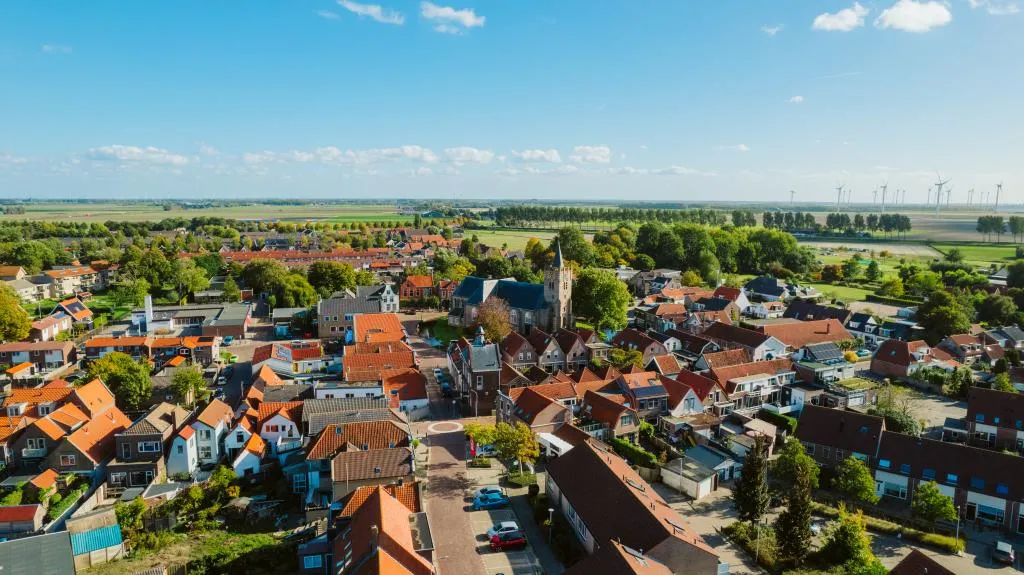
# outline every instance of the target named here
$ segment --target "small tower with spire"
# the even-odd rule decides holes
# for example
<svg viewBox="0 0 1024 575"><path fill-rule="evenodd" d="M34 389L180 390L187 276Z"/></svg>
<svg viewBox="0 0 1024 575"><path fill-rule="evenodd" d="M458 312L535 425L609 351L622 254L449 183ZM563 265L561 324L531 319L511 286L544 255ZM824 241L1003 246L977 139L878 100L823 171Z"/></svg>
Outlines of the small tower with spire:
<svg viewBox="0 0 1024 575"><path fill-rule="evenodd" d="M572 313L572 286L573 280L572 271L563 258L559 241L556 237L554 248L554 257L552 263L544 272L544 295L549 311L548 324L549 333L561 328L572 328L574 324Z"/></svg>

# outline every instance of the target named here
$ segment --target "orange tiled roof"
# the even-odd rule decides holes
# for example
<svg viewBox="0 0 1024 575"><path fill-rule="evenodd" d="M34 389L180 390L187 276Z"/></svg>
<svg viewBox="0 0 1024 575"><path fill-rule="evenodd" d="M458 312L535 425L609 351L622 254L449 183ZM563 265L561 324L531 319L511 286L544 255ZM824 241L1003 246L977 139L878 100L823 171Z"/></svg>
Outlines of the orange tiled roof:
<svg viewBox="0 0 1024 575"><path fill-rule="evenodd" d="M380 372L384 396L389 399L389 405L393 408L398 408L401 401L409 401L427 398L426 385L426 378L415 368L400 368L398 369L387 369Z"/></svg>
<svg viewBox="0 0 1024 575"><path fill-rule="evenodd" d="M522 387L510 389L508 394L512 401L517 402L518 398L526 389L530 389L539 394L547 398L554 400L564 400L576 397L576 388L573 382L553 382L526 387Z"/></svg>
<svg viewBox="0 0 1024 575"><path fill-rule="evenodd" d="M55 485L56 481L59 476L59 472L49 467L48 469L37 475L28 482L39 489L47 489Z"/></svg>
<svg viewBox="0 0 1024 575"><path fill-rule="evenodd" d="M96 270L86 266L79 266L63 269L47 270L42 273L48 276L57 279L76 277L96 273Z"/></svg>
<svg viewBox="0 0 1024 575"><path fill-rule="evenodd" d="M433 279L431 276L423 275L410 275L406 277L406 283L415 288L428 288L433 287Z"/></svg>
<svg viewBox="0 0 1024 575"><path fill-rule="evenodd" d="M8 416L4 415L0 417L0 443L4 443L13 435L26 427L35 421L35 418L28 416Z"/></svg>
<svg viewBox="0 0 1024 575"><path fill-rule="evenodd" d="M124 347L147 346L150 344L151 338L147 336L136 336L134 337L124 337L118 338L104 337L91 338L84 343L86 348L95 347Z"/></svg>
<svg viewBox="0 0 1024 575"><path fill-rule="evenodd" d="M220 422L230 423L233 416L233 411L229 405L218 399L214 399L203 410L196 419L200 422L212 428L216 428Z"/></svg>
<svg viewBox="0 0 1024 575"><path fill-rule="evenodd" d="M93 316L93 312L77 297L73 297L62 301L58 304L76 320L81 321Z"/></svg>
<svg viewBox="0 0 1024 575"><path fill-rule="evenodd" d="M827 342L835 342L852 339L852 336L837 319L829 319L806 321L762 326L761 331L774 337L786 345L794 349L798 349L806 345Z"/></svg>
<svg viewBox="0 0 1024 575"><path fill-rule="evenodd" d="M407 447L409 443L408 432L395 422L390 420L355 422L345 424L331 424L326 426L307 448L307 459L324 459L329 458L350 444L357 450L362 450L364 446L369 450L382 449L389 449L399 447Z"/></svg>
<svg viewBox="0 0 1024 575"><path fill-rule="evenodd" d="M344 376L346 381L378 381L381 377L383 370L414 367L415 363L414 353L409 351L401 352L353 354L344 357L343 362Z"/></svg>
<svg viewBox="0 0 1024 575"><path fill-rule="evenodd" d="M71 403L66 403L48 415L44 420L49 420L61 426L67 430L73 429L89 420L89 416L75 405Z"/></svg>
<svg viewBox="0 0 1024 575"><path fill-rule="evenodd" d="M263 439L256 433L252 433L244 447L245 450L259 457L264 456L266 445Z"/></svg>
<svg viewBox="0 0 1024 575"><path fill-rule="evenodd" d="M41 388L15 388L10 391L10 395L6 397L3 403L3 407L21 403L26 403L33 406L43 403L59 402L64 400L71 395L73 390L65 387L61 388L54 388L45 387Z"/></svg>
<svg viewBox="0 0 1024 575"><path fill-rule="evenodd" d="M17 374L23 371L33 368L35 364L31 362L24 362L17 365L11 367L6 370L5 369L5 373L12 376Z"/></svg>
<svg viewBox="0 0 1024 575"><path fill-rule="evenodd" d="M67 438L68 442L77 447L79 451L87 456L95 463L100 463L114 454L114 436L131 425L131 420L118 409L114 407L95 417L70 434Z"/></svg>
<svg viewBox="0 0 1024 575"><path fill-rule="evenodd" d="M82 386L74 390L74 396L86 409L93 417L109 408L113 407L116 402L112 393L101 380L97 378Z"/></svg>
<svg viewBox="0 0 1024 575"><path fill-rule="evenodd" d="M303 401L290 401L288 402L264 402L260 404L258 411L258 420L261 424L274 416L279 414L297 424L301 421L301 414L303 405Z"/></svg>
<svg viewBox="0 0 1024 575"><path fill-rule="evenodd" d="M421 511L418 483L414 482L401 485L391 484L383 486L385 491L400 502L412 513L417 513ZM350 517L354 512L373 492L377 488L374 486L363 486L358 488L350 495L348 500L340 513L340 517Z"/></svg>
<svg viewBox="0 0 1024 575"><path fill-rule="evenodd" d="M185 362L184 356L176 355L169 360L166 364L166 366L171 367L175 367L179 366Z"/></svg>
<svg viewBox="0 0 1024 575"><path fill-rule="evenodd" d="M265 386L269 385L273 386L280 385L284 385L284 381L265 363L258 371L254 382L262 382Z"/></svg>
<svg viewBox="0 0 1024 575"><path fill-rule="evenodd" d="M356 314L353 319L354 341L359 342L372 342L401 341L405 336L402 326L397 314L391 313Z"/></svg>

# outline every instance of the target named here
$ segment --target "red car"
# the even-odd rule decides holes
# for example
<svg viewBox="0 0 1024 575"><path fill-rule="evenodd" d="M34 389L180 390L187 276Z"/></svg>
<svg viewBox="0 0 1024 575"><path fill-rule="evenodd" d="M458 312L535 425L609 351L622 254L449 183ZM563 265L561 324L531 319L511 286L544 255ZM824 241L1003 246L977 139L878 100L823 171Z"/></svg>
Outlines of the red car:
<svg viewBox="0 0 1024 575"><path fill-rule="evenodd" d="M490 547L492 551L500 551L508 549L517 549L524 548L527 544L527 538L519 531L497 534L491 537L490 542Z"/></svg>

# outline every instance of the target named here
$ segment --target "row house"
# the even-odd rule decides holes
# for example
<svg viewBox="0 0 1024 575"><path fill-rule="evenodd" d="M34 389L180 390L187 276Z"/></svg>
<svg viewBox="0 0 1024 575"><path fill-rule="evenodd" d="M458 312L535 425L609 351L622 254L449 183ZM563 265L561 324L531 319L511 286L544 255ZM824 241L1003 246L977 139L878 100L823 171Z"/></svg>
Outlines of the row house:
<svg viewBox="0 0 1024 575"><path fill-rule="evenodd" d="M340 358L330 355L326 355L320 341L316 340L306 341L278 342L257 347L253 352L253 356L251 362L254 370L260 369L265 365L278 375L292 379L313 379L325 376L332 372L337 373L341 367Z"/></svg>
<svg viewBox="0 0 1024 575"><path fill-rule="evenodd" d="M966 428L966 442L972 445L1001 451L1007 450L1019 453L1024 452L1024 395L1017 392L1005 392L973 386L968 393L967 415L964 421Z"/></svg>
<svg viewBox="0 0 1024 575"><path fill-rule="evenodd" d="M992 329L984 332L986 340L1007 350L1013 349L1019 351L1024 351L1024 330L1014 326L1008 326Z"/></svg>
<svg viewBox="0 0 1024 575"><path fill-rule="evenodd" d="M172 477L178 475L194 476L201 467L218 463L225 456L225 438L228 433L234 418L233 410L229 405L218 399L213 399L190 424L179 431L172 440L166 463L166 473Z"/></svg>
<svg viewBox="0 0 1024 575"><path fill-rule="evenodd" d="M983 360L986 356L986 348L990 343L984 333L979 334L956 334L948 336L938 343L937 347L948 353L958 362L965 365L971 365L980 360Z"/></svg>
<svg viewBox="0 0 1024 575"><path fill-rule="evenodd" d="M717 554L654 489L609 447L589 439L548 464L545 491L551 507L562 514L585 552L590 556L617 543L640 550L668 568L669 572L714 575L728 571L728 566L721 563Z"/></svg>
<svg viewBox="0 0 1024 575"><path fill-rule="evenodd" d="M342 339L347 341L354 336L353 329L354 317L359 314L376 313L398 313L400 306L400 297L392 284L387 283L371 286L357 286L354 291L346 290L332 294L330 298L319 300L317 304L316 317L318 337L322 339Z"/></svg>
<svg viewBox="0 0 1024 575"><path fill-rule="evenodd" d="M721 350L720 346L711 340L700 335L676 330L670 330L665 332L665 336L673 338L679 345L674 349L670 349L666 346L669 352L674 354L686 362L686 368L692 368L696 363L704 354L716 352ZM654 333L650 336L658 339Z"/></svg>
<svg viewBox="0 0 1024 575"><path fill-rule="evenodd" d="M901 503L909 507L920 482L934 482L941 493L951 498L963 521L976 522L982 525L1015 533L1024 533L1024 482L1024 460L1018 456L976 447L885 431L883 418L806 405L801 415L796 435L818 461L832 466L849 456L864 460L873 471L877 495L892 503Z"/></svg>
<svg viewBox="0 0 1024 575"><path fill-rule="evenodd" d="M706 371L718 367L718 368L747 363L751 361L748 351L743 348L728 349L710 352L700 355L693 365L694 370L699 371Z"/></svg>
<svg viewBox="0 0 1024 575"><path fill-rule="evenodd" d="M105 290L113 279L112 274L116 269L116 265L111 265L105 262L98 261L86 266L79 265L65 266L60 266L43 272L51 286L52 295L59 295L74 294L80 292L93 292Z"/></svg>
<svg viewBox="0 0 1024 575"><path fill-rule="evenodd" d="M856 369L854 364L846 360L844 353L837 344L829 342L806 345L794 355L794 365L802 382L811 383L830 384L854 377Z"/></svg>
<svg viewBox="0 0 1024 575"><path fill-rule="evenodd" d="M622 374L615 381L620 393L625 397L628 406L634 409L640 418L650 423L656 422L659 417L667 412L669 395L661 381L661 377L656 371Z"/></svg>
<svg viewBox="0 0 1024 575"><path fill-rule="evenodd" d="M707 373L722 385L729 394L729 399L734 402L736 410L755 410L766 404L779 404L783 395L783 388L794 383L796 375L791 359L775 359L773 360L759 361L712 369Z"/></svg>
<svg viewBox="0 0 1024 575"><path fill-rule="evenodd" d="M668 412L660 418L659 424L663 432L670 436L688 430L700 435L710 438L712 429L719 423L719 411L723 406L726 412L732 408L725 389L715 380L684 369L673 378L661 377L661 383L668 394Z"/></svg>
<svg viewBox="0 0 1024 575"><path fill-rule="evenodd" d="M838 319L809 320L761 326L760 331L776 339L786 345L786 352L793 353L808 345L830 342L835 343L854 339L852 335L845 329Z"/></svg>
<svg viewBox="0 0 1024 575"><path fill-rule="evenodd" d="M579 411L579 421L577 427L592 436L602 440L616 438L635 443L638 435L640 418L636 410L625 403L625 397L617 394L601 393L587 389L582 396L582 401Z"/></svg>
<svg viewBox="0 0 1024 575"><path fill-rule="evenodd" d="M748 296L755 297L764 301L789 301L794 298L809 299L817 299L821 294L812 287L789 283L771 276L760 276L750 280L742 287Z"/></svg>
<svg viewBox="0 0 1024 575"><path fill-rule="evenodd" d="M0 363L4 363L10 366L17 366L27 363L33 365L36 372L45 373L62 368L67 365L78 361L77 350L72 342L66 341L40 341L38 342L15 342L0 344Z"/></svg>
<svg viewBox="0 0 1024 575"><path fill-rule="evenodd" d="M668 354L653 357L644 367L648 371L652 371L664 376L673 377L680 372L683 368L677 359L675 355Z"/></svg>
<svg viewBox="0 0 1024 575"><path fill-rule="evenodd" d="M871 362L871 371L879 376L903 379L911 377L918 370L925 367L933 367L949 371L954 370L959 364L949 353L940 348L932 348L924 340L906 341L891 339L883 342L873 354Z"/></svg>
<svg viewBox="0 0 1024 575"><path fill-rule="evenodd" d="M665 331L676 328L676 324L686 319L689 315L689 311L684 303L657 303L637 307L634 311L635 323L637 328L643 330Z"/></svg>
<svg viewBox="0 0 1024 575"><path fill-rule="evenodd" d="M795 300L788 305L782 317L792 319L796 319L802 321L814 321L826 319L835 319L841 324L845 324L851 315L851 311L841 307L823 305L812 301L799 300Z"/></svg>
<svg viewBox="0 0 1024 575"><path fill-rule="evenodd" d="M190 414L180 407L169 403L161 403L151 408L147 413L121 432L115 435L115 459L109 463L106 470L109 492L113 495L128 488L144 488L154 481L166 478L165 456L172 437L184 427Z"/></svg>
<svg viewBox="0 0 1024 575"><path fill-rule="evenodd" d="M745 314L750 306L751 302L742 288L738 287L732 287L723 285L717 287L711 295L716 298L722 298L728 300L734 304L741 314Z"/></svg>
<svg viewBox="0 0 1024 575"><path fill-rule="evenodd" d="M498 421L503 421L511 424L514 420L513 412L517 409L516 404L521 396L529 388L533 394L538 394L560 406L567 408L571 413L575 411L579 404L579 400L574 382L571 378L569 381L560 380L533 385L507 388L500 391L496 408Z"/></svg>
<svg viewBox="0 0 1024 575"><path fill-rule="evenodd" d="M563 425L572 423L573 419L571 407L538 391L537 388L546 387L542 385L512 389L509 396L500 395L497 411L497 421L513 425L522 422L536 433L546 432L551 433ZM575 399L574 392L571 397Z"/></svg>
<svg viewBox="0 0 1024 575"><path fill-rule="evenodd" d="M745 349L753 361L758 361L777 358L786 356L787 352L786 344L771 335L761 331L753 330L721 322L715 322L709 326L700 334L703 338L714 342L723 349Z"/></svg>
<svg viewBox="0 0 1024 575"><path fill-rule="evenodd" d="M433 277L426 275L408 275L400 286L399 293L401 298L410 299L417 299L421 300L427 297L438 295L435 287Z"/></svg>
<svg viewBox="0 0 1024 575"><path fill-rule="evenodd" d="M514 331L509 333L500 344L502 361L519 370L527 369L532 366L536 366L548 373L554 373L559 371L572 372L584 367L590 362L590 351L584 340L578 332L561 328L551 335L533 326L526 338Z"/></svg>
<svg viewBox="0 0 1024 575"><path fill-rule="evenodd" d="M117 352L127 354L137 361L151 358L150 344L153 338L146 336L134 336L132 337L96 337L88 339L84 344L86 358L90 360L99 359L110 353Z"/></svg>
<svg viewBox="0 0 1024 575"><path fill-rule="evenodd" d="M879 321L869 314L863 313L852 313L845 323L845 327L853 336L861 339L867 343L874 345L889 340L909 341L919 339L923 333L923 329L914 322L909 320L891 319L885 319Z"/></svg>
<svg viewBox="0 0 1024 575"><path fill-rule="evenodd" d="M745 316L755 319L777 319L783 316L787 307L784 301L762 301L752 302L746 309Z"/></svg>

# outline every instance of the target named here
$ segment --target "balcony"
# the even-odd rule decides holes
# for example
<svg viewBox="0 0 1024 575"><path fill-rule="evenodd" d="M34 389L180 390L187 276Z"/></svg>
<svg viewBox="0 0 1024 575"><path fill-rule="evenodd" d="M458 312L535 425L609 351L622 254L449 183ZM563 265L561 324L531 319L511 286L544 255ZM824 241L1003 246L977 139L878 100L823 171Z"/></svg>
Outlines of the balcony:
<svg viewBox="0 0 1024 575"><path fill-rule="evenodd" d="M21 455L22 459L40 459L46 457L48 450L45 448L23 448L21 451Z"/></svg>
<svg viewBox="0 0 1024 575"><path fill-rule="evenodd" d="M608 425L601 423L593 423L589 424L580 425L579 428L590 436L600 439L605 439L608 435L609 429Z"/></svg>

